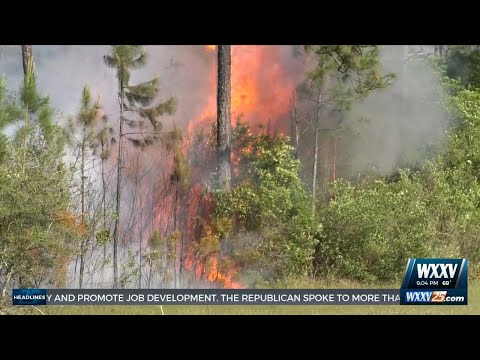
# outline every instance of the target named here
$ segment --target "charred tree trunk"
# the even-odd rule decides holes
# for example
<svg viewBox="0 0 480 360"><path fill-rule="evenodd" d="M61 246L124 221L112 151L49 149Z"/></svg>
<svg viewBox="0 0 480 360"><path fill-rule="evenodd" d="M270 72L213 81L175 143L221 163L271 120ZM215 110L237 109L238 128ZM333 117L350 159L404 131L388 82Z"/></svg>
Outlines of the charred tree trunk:
<svg viewBox="0 0 480 360"><path fill-rule="evenodd" d="M217 163L218 179L221 186L226 190L230 189L231 177L231 151L230 147L231 129L231 45L218 45L218 69L217 108Z"/></svg>
<svg viewBox="0 0 480 360"><path fill-rule="evenodd" d="M22 55L23 65L24 75L28 74L27 73L28 62L32 61L33 56L32 49L32 45L21 45L22 51Z"/></svg>

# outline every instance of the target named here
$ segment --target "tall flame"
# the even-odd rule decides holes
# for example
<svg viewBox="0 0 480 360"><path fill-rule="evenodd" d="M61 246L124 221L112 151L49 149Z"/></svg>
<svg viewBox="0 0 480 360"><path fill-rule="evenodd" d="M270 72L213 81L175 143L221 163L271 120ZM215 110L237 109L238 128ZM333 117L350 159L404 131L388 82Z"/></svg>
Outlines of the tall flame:
<svg viewBox="0 0 480 360"><path fill-rule="evenodd" d="M298 81L285 67L283 61L285 56L280 47L267 45L233 45L232 50L232 63L231 78L232 88L231 95L232 115L231 120L233 125L239 116L243 115L245 121L253 125L275 123L277 130L285 130L277 122L288 114L290 99ZM208 99L204 108L201 113L189 122L188 129L189 135L196 128L210 125L216 119L216 67L212 66L209 79L209 88ZM217 45L205 45L206 53L214 53Z"/></svg>
<svg viewBox="0 0 480 360"><path fill-rule="evenodd" d="M234 45L231 54L232 59L231 76L232 91L231 89L232 124L234 124L239 116L243 116L243 120L251 125L266 124L268 129L271 125L278 131L285 130L287 124L281 124L281 120L288 116L291 96L299 81L298 77L291 75L302 73L297 71L289 71L288 66L285 62L285 47L262 45L255 46L243 45ZM198 115L189 122L187 131L190 136L197 130L211 125L216 119L216 100L217 76L216 61L212 61L209 79L209 86L210 90L207 95L206 105ZM198 263L194 266L194 261L191 257L186 260L186 268L196 272L197 277L204 273L210 282L216 282L227 288L239 288L242 284L231 281L237 270L231 269L223 273L219 269L219 259L217 255L213 255L208 260L209 266ZM205 45L205 52L211 56L216 56L216 45Z"/></svg>

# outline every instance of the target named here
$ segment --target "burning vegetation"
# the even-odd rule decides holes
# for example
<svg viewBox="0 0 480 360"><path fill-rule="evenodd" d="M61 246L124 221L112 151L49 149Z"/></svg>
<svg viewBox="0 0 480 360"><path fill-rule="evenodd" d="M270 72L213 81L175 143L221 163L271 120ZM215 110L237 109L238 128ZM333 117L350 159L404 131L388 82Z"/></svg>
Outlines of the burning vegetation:
<svg viewBox="0 0 480 360"><path fill-rule="evenodd" d="M53 123L51 105L37 93L33 63L35 47L25 48L24 83L20 99L6 96L5 85L0 83L0 129L19 123L20 131L10 138L0 136L0 243L6 251L0 255L0 286L57 283L63 286L166 287L211 287L242 288L302 277L343 277L370 282L395 280L404 269L404 258L431 255L463 256L467 253L474 267L480 260L478 211L480 188L475 160L478 146L471 134L478 130L476 107L480 97L472 79L454 67L462 60L474 72L477 49L452 49L428 55L435 60L428 62L411 48L385 48L363 45L259 46L202 45L189 50L205 69L200 101L186 111L181 96L169 93L171 84L138 72L150 63L144 46L116 45L102 58L111 72L110 86L116 97L113 109L102 106L102 94L95 99L85 85L80 108L64 129ZM63 154L66 149L71 160L72 175L66 171ZM456 128L447 120L446 112L463 126ZM431 67L450 80L441 84ZM175 74L184 70L173 61Z"/></svg>

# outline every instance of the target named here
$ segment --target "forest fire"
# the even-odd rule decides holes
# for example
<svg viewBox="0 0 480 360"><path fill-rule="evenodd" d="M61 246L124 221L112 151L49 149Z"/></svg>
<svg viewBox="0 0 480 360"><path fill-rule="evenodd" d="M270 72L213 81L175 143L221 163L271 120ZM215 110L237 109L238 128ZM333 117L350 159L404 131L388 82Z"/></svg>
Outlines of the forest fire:
<svg viewBox="0 0 480 360"><path fill-rule="evenodd" d="M291 71L285 59L289 47L284 47L264 45L260 46L236 45L231 48L232 67L231 72L231 80L232 88L231 93L232 125L234 125L239 117L252 126L252 130L256 131L256 126L262 124L268 133L285 133L288 126L284 120L288 118L290 99L299 80L294 74L304 73L297 71ZM224 271L220 271L222 259L216 254L199 259L195 259L194 253L189 253L185 260L186 270L193 271L196 278L204 278L213 283L217 283L226 288L241 288L242 284L233 281L232 279L237 271L233 268L228 268ZM189 144L197 131L210 127L216 120L216 110L217 106L216 91L217 72L216 59L211 64L208 86L209 90L204 107L199 114L189 121L187 131L188 135L186 140ZM192 189L190 201L190 206L199 207L197 203L202 201L199 197L198 189ZM207 56L216 57L216 45L205 45L204 50ZM194 218L197 210L189 209L190 218ZM189 228L189 233L198 240L193 231Z"/></svg>
<svg viewBox="0 0 480 360"><path fill-rule="evenodd" d="M243 116L245 121L251 125L268 124L273 122L274 126L273 131L285 131L286 126L277 122L288 114L290 99L299 79L293 74L302 73L297 71L290 72L284 61L285 56L281 47L268 45L234 45L231 50L232 64L232 89L231 96L232 116L231 120L233 125L239 116ZM209 126L216 120L216 66L212 66L209 78L209 92L205 107L200 114L190 121L188 125L188 133L191 134L196 130L202 127ZM205 45L206 52L214 56L216 45Z"/></svg>

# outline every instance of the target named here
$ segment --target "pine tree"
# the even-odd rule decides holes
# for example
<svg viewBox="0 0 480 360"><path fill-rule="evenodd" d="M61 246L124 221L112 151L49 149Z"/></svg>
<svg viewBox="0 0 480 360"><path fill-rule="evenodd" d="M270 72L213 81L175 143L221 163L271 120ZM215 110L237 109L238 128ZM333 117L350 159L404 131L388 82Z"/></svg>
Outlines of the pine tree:
<svg viewBox="0 0 480 360"><path fill-rule="evenodd" d="M97 135L96 147L93 154L99 157L101 169L100 168L101 176L102 188L101 192L102 196L102 229L97 235L97 241L104 245L104 261L105 263L107 252L107 243L110 237L110 227L107 220L107 204L106 200L107 188L106 173L105 164L110 158L110 142L113 131L113 129L110 125L108 117L105 114L102 118L102 126L100 131Z"/></svg>
<svg viewBox="0 0 480 360"><path fill-rule="evenodd" d="M317 182L319 139L320 130L335 130L335 128L322 129L320 123L326 109L335 110L348 110L354 101L366 98L372 91L389 86L394 77L393 73L381 74L378 46L364 45L306 45L305 50L315 56L317 65L309 75L311 81L309 92L316 105L313 126L315 139L313 168L312 173L313 215L315 211L315 201Z"/></svg>
<svg viewBox="0 0 480 360"><path fill-rule="evenodd" d="M118 142L116 195L115 207L116 211L113 238L113 252L114 288L118 288L118 246L120 235L121 207L124 159L124 143L125 139L135 146L143 148L154 143L160 138L161 125L157 117L166 114L174 114L176 107L175 97L170 97L168 100L157 105L148 107L159 93L159 82L158 78L135 85L130 85L131 70L138 69L145 65L147 54L143 46L135 45L113 45L109 55L104 56L104 60L107 66L115 69L118 82L118 92L120 107ZM151 131L147 132L142 131L144 126L144 120L127 119L124 115L126 111L139 115L141 119L148 119L151 125ZM125 133L125 125L138 130L131 133Z"/></svg>
<svg viewBox="0 0 480 360"><path fill-rule="evenodd" d="M176 242L172 247L175 253L173 261L174 288L177 288L179 282L182 278L182 273L185 261L185 236L181 225L186 219L183 218L185 207L184 201L189 187L189 170L183 150L182 143L183 138L181 131L174 125L173 130L168 133L165 139L166 150L173 152L173 168L170 178L172 187L173 197L172 209L173 215L173 234L172 239L176 241L180 240L180 254L177 256L176 246ZM181 261L177 270L177 257Z"/></svg>
<svg viewBox="0 0 480 360"><path fill-rule="evenodd" d="M47 281L52 281L56 284L58 265L66 263L76 242L76 223L70 215L70 195L67 182L67 170L63 162L65 140L62 128L53 122L53 109L49 106L48 99L37 92L32 60L28 63L27 71L20 93L20 100L16 106L5 98L0 101L0 119L5 119L5 113L9 123L13 114L19 128L12 138L3 137L3 147L7 161L0 161L0 246L2 250L0 254L0 286L3 293L13 280L14 286L39 286ZM62 277L66 272L61 269Z"/></svg>
<svg viewBox="0 0 480 360"><path fill-rule="evenodd" d="M92 101L89 85L85 85L82 92L81 106L78 115L74 120L70 122L68 127L70 138L70 142L80 159L79 171L80 181L80 222L85 230L87 227L87 214L86 203L87 199L86 188L88 181L88 177L86 172L91 163L93 152L97 144L98 138L98 134L96 128L96 124L99 119L99 112L100 108L99 101ZM89 238L91 235L87 230L81 239L80 250L79 289L83 286L85 263L85 254Z"/></svg>
<svg viewBox="0 0 480 360"><path fill-rule="evenodd" d="M229 190L231 181L231 152L230 148L231 126L231 45L218 45L218 70L217 105L217 163L219 184L224 189Z"/></svg>
<svg viewBox="0 0 480 360"><path fill-rule="evenodd" d="M48 144L54 141L60 141L64 142L64 136L58 137L55 133L59 128L53 123L53 110L49 104L49 98L43 96L38 92L36 82L34 71L34 61L32 57L27 64L27 70L24 77L24 82L20 92L20 111L22 114L23 122L16 134L15 141L23 143L21 148L24 154L23 166L25 167L26 157L28 150L28 144L30 136L35 131L40 131L43 138Z"/></svg>

